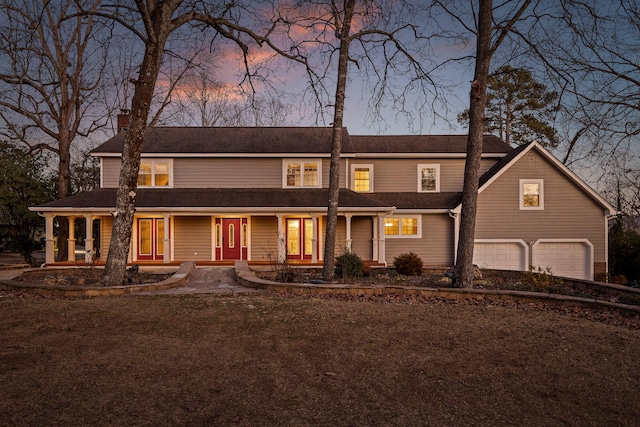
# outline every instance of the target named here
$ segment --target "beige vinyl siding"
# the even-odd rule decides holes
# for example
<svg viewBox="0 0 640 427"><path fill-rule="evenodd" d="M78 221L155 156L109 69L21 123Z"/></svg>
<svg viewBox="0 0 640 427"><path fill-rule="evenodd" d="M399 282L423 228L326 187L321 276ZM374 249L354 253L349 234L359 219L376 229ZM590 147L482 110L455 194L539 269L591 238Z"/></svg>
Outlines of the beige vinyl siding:
<svg viewBox="0 0 640 427"><path fill-rule="evenodd" d="M350 165L359 164L373 164L374 169L373 178L374 192L417 192L418 184L418 164L440 164L440 192L462 192L465 163L465 159L358 159L350 161ZM486 172L497 160L482 159L480 174Z"/></svg>
<svg viewBox="0 0 640 427"><path fill-rule="evenodd" d="M322 160L322 188L329 188L330 163L330 159L326 158ZM346 181L347 176L346 169L346 160L341 158L340 163L340 173L339 188L347 188Z"/></svg>
<svg viewBox="0 0 640 427"><path fill-rule="evenodd" d="M102 188L117 188L119 183L119 178L121 162L120 158L102 157L102 167L101 171L102 177Z"/></svg>
<svg viewBox="0 0 640 427"><path fill-rule="evenodd" d="M212 253L211 249L212 243L212 222L211 217L192 217L176 216L173 223L174 229L174 260L179 261L207 261L212 260Z"/></svg>
<svg viewBox="0 0 640 427"><path fill-rule="evenodd" d="M372 217L353 217L351 223L352 251L364 260L372 260L372 246L373 232Z"/></svg>
<svg viewBox="0 0 640 427"><path fill-rule="evenodd" d="M174 188L282 188L283 178L283 158L275 157L271 158L179 158L173 159ZM330 164L329 159L317 159L322 165L322 184L324 188L328 188ZM344 187L346 177L345 170L345 161L341 161L341 186ZM295 156L286 158L297 159Z"/></svg>
<svg viewBox="0 0 640 427"><path fill-rule="evenodd" d="M386 262L392 266L394 258L403 253L413 252L420 256L425 266L449 266L453 265L454 259L454 250L453 237L454 221L446 214L422 214L422 238L386 238ZM403 212L397 211L399 215Z"/></svg>
<svg viewBox="0 0 640 427"><path fill-rule="evenodd" d="M177 158L173 159L174 188L282 188L282 160L278 158Z"/></svg>
<svg viewBox="0 0 640 427"><path fill-rule="evenodd" d="M256 261L264 261L277 260L278 252L278 226L276 217L257 217L255 216L251 218L251 260Z"/></svg>
<svg viewBox="0 0 640 427"><path fill-rule="evenodd" d="M594 262L605 262L605 220L603 208L548 161L536 152L532 150L509 169L479 195L478 210L476 226L476 239L521 239L528 243L539 239L588 239L594 246ZM543 179L544 210L519 210L519 179Z"/></svg>
<svg viewBox="0 0 640 427"><path fill-rule="evenodd" d="M104 216L99 218L100 220L100 260L106 261L110 244L113 224L113 218L109 216Z"/></svg>
<svg viewBox="0 0 640 427"><path fill-rule="evenodd" d="M339 216L338 218L336 232L336 244L334 253L336 257L337 256L344 254L346 250L346 220L344 216ZM324 238L326 233L321 236L324 241ZM326 217L324 222L322 223L326 223Z"/></svg>

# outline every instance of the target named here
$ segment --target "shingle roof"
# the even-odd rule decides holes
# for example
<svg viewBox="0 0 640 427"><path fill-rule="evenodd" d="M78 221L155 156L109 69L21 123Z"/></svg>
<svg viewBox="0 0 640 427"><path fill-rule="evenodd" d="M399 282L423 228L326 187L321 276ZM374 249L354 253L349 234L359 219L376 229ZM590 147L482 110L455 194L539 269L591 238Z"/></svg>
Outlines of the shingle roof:
<svg viewBox="0 0 640 427"><path fill-rule="evenodd" d="M355 151L362 153L466 153L467 149L467 135L398 135L394 136L351 136L351 141ZM507 153L513 149L498 137L493 135L484 135L483 140L483 153Z"/></svg>
<svg viewBox="0 0 640 427"><path fill-rule="evenodd" d="M328 202L328 190L324 189L237 189L177 188L172 189L138 189L136 208L266 208L319 208L326 207ZM94 190L51 202L37 207L41 211L45 211L49 208L57 209L62 208L87 209L93 208L102 209L115 208L116 188ZM341 208L389 208L384 203L347 189L341 189L339 199Z"/></svg>
<svg viewBox="0 0 640 427"><path fill-rule="evenodd" d="M332 128L324 127L151 127L146 132L141 151L145 153L300 153L331 153ZM125 133L120 133L92 151L93 154L108 153L121 153L124 145ZM347 153L353 151L346 128L343 131L343 152Z"/></svg>
<svg viewBox="0 0 640 427"><path fill-rule="evenodd" d="M194 153L201 154L248 153L265 154L288 153L331 153L331 144L332 128L326 127L155 127L147 129L142 149L143 153ZM342 153L466 153L467 135L410 135L388 136L350 136L344 127L343 132ZM125 134L120 133L92 151L95 154L119 154L123 150ZM483 152L505 154L512 149L498 137L491 135L485 135Z"/></svg>
<svg viewBox="0 0 640 427"><path fill-rule="evenodd" d="M370 196L385 205L397 207L399 209L451 209L457 205L462 193L454 192L446 193L433 193L400 192L396 193L372 193Z"/></svg>
<svg viewBox="0 0 640 427"><path fill-rule="evenodd" d="M481 187L505 167L516 157L523 151L527 149L535 141L529 142L531 143L521 145L516 148L511 150L508 154L495 164L480 177L479 182L479 187Z"/></svg>

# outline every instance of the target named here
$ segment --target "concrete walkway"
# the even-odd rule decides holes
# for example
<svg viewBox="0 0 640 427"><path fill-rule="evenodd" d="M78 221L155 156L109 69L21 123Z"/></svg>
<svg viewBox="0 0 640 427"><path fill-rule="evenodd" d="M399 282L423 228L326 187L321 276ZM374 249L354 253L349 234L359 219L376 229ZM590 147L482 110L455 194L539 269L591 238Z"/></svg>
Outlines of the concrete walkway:
<svg viewBox="0 0 640 427"><path fill-rule="evenodd" d="M231 295L265 293L265 290L253 289L239 285L235 279L234 267L217 267L213 268L195 268L188 277L187 283L183 286L175 288L157 291L135 293L137 295L178 295L201 294Z"/></svg>

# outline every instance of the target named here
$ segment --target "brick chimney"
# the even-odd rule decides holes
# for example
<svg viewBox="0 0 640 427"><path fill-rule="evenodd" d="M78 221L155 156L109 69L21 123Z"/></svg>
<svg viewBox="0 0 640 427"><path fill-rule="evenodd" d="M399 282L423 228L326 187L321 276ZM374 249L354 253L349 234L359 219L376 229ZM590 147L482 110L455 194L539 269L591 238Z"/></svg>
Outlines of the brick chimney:
<svg viewBox="0 0 640 427"><path fill-rule="evenodd" d="M119 133L127 130L129 125L129 116L130 110L126 109L121 109L121 113L117 115L117 132Z"/></svg>

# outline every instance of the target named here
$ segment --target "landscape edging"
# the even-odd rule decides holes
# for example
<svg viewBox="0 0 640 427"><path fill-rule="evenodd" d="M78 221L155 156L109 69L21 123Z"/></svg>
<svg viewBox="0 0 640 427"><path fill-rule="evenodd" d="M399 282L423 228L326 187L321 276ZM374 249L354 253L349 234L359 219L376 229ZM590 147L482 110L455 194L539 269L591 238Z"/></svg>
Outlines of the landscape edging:
<svg viewBox="0 0 640 427"><path fill-rule="evenodd" d="M321 295L325 294L365 296L396 295L404 295L428 297L440 297L455 300L478 299L491 298L516 300L528 302L550 302L561 305L578 307L593 306L629 311L640 314L640 306L624 304L590 298L577 297L546 293L523 291L452 288L434 288L391 286L378 286L374 285L362 286L335 284L282 283L259 278L249 267L247 261L235 261L236 280L240 285L251 288L264 289L286 294L311 295Z"/></svg>
<svg viewBox="0 0 640 427"><path fill-rule="evenodd" d="M6 280L0 281L0 290L21 290L47 296L84 297L115 296L143 292L164 290L179 287L185 284L188 278L195 266L195 262L183 262L172 276L160 282L145 284L117 286L113 287L81 286L73 286L41 285L13 280Z"/></svg>

